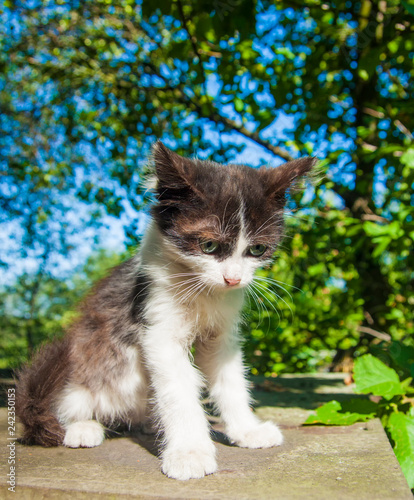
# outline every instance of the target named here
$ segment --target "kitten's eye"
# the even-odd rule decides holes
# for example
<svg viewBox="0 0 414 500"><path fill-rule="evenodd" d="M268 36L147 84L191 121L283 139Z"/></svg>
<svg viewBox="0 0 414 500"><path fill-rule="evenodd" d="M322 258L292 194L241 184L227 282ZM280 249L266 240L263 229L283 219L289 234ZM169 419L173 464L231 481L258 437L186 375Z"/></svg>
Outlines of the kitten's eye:
<svg viewBox="0 0 414 500"><path fill-rule="evenodd" d="M219 243L215 241L210 241L212 240L208 241L200 242L200 247L203 252L207 254L212 254L216 252L219 248Z"/></svg>
<svg viewBox="0 0 414 500"><path fill-rule="evenodd" d="M256 245L250 246L248 250L251 256L258 257L262 255L263 255L267 248L265 245L260 244Z"/></svg>

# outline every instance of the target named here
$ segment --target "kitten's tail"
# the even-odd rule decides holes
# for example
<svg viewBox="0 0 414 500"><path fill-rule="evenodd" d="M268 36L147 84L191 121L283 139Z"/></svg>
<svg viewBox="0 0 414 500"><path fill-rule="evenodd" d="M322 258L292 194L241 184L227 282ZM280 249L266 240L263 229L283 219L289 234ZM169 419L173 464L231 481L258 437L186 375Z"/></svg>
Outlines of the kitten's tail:
<svg viewBox="0 0 414 500"><path fill-rule="evenodd" d="M30 365L26 365L17 373L16 390L16 413L24 426L24 433L21 442L32 445L39 445L47 447L62 445L65 432L53 411L53 406L57 396L62 389L68 377L69 365L69 341L67 337L62 340L43 346L38 352Z"/></svg>

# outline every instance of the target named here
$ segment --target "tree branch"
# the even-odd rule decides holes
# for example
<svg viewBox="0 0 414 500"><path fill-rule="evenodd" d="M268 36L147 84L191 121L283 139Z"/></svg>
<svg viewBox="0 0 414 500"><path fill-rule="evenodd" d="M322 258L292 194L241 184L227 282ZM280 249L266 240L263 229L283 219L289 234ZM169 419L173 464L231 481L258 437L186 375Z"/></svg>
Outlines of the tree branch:
<svg viewBox="0 0 414 500"><path fill-rule="evenodd" d="M175 90L179 92L180 100L185 104L193 109L200 117L209 119L215 123L223 125L229 130L236 131L245 137L255 142L276 156L288 161L293 159L289 152L277 146L272 145L270 142L265 140L260 137L258 132L251 132L243 125L220 114L220 113L210 100L209 105L210 111L206 114L200 104L186 94L182 88L176 87ZM204 94L207 98L206 79L199 48L197 46L197 38L190 33L188 23L184 13L183 6L181 0L176 0L176 2L183 25L189 37L195 54L198 60L203 79ZM164 77L158 72L154 65L146 63L158 77L163 80L167 88L171 87ZM155 43L151 35L140 25L143 30L151 39Z"/></svg>
<svg viewBox="0 0 414 500"><path fill-rule="evenodd" d="M371 328L362 326L360 326L357 328L359 332L367 334L375 337L381 340L387 341L391 341L391 336L388 334L381 332L375 330Z"/></svg>
<svg viewBox="0 0 414 500"><path fill-rule="evenodd" d="M176 0L176 2L183 26L188 35L190 40L196 57L197 57L199 66L203 81L202 85L204 90L204 94L207 95L207 89L206 76L203 64L199 50L197 46L198 41L196 37L190 33L188 22L185 16L181 0Z"/></svg>
<svg viewBox="0 0 414 500"><path fill-rule="evenodd" d="M378 111L368 107L364 107L362 111L364 112L364 113L379 119L387 119L391 120L398 129L411 140L413 139L413 135L409 129L398 119L393 119L389 116L387 117L384 112Z"/></svg>
<svg viewBox="0 0 414 500"><path fill-rule="evenodd" d="M390 223L390 220L387 219L381 216L374 214L362 214L361 216L361 220L364 221L371 221L383 223Z"/></svg>
<svg viewBox="0 0 414 500"><path fill-rule="evenodd" d="M183 104L192 108L200 117L209 119L215 123L224 125L227 129L236 131L244 136L260 145L276 156L288 161L293 159L289 152L277 146L272 145L270 142L263 139L259 136L258 132L251 132L243 125L220 114L211 102L209 104L210 111L208 114L203 111L202 106L184 92L183 85L173 88L168 82L165 77L161 75L155 66L151 62L146 62L145 65L152 70L153 73L165 83L165 86L163 90L168 89L175 92Z"/></svg>
<svg viewBox="0 0 414 500"><path fill-rule="evenodd" d="M235 130L247 138L255 142L263 147L275 155L287 161L294 159L287 151L277 146L272 145L271 143L261 138L257 132L252 132L247 129L243 124L240 124L220 114L215 110L206 118L208 118L217 124L224 124L228 128Z"/></svg>

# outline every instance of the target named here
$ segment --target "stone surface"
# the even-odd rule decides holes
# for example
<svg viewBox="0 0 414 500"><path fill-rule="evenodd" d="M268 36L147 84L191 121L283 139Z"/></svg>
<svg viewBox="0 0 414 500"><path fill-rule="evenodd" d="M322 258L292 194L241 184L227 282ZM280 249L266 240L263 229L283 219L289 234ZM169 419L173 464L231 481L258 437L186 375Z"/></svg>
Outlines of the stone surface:
<svg viewBox="0 0 414 500"><path fill-rule="evenodd" d="M343 383L343 377L339 375L318 375L312 376L287 376L269 380L255 379L254 395L257 403L257 412L262 418L277 421L283 430L286 441L281 447L261 450L250 450L229 446L220 432L220 424L215 425L215 436L218 454L219 472L201 479L183 482L172 480L162 475L157 454L157 444L153 437L135 434L107 439L99 448L71 450L63 447L49 449L17 445L16 494L7 492L6 478L8 450L7 445L7 414L4 408L0 410L1 436L0 465L0 498L37 499L167 499L315 499L413 499L379 420L347 427L305 427L301 425L312 409L322 403L333 399L342 400L350 397L351 388Z"/></svg>

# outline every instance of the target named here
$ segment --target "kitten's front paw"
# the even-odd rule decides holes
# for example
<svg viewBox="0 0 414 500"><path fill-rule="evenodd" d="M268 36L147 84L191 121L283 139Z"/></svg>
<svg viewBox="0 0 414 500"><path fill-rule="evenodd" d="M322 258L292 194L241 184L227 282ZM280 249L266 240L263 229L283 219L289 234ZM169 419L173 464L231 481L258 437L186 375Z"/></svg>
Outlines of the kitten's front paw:
<svg viewBox="0 0 414 500"><path fill-rule="evenodd" d="M102 425L98 422L93 420L83 421L71 423L73 424L68 425L63 443L66 446L71 448L90 447L94 447L100 445L104 439L104 430Z"/></svg>
<svg viewBox="0 0 414 500"><path fill-rule="evenodd" d="M217 468L217 464L215 458L215 450L213 446L213 451L208 451L195 449L185 450L166 450L163 455L162 466L162 472L166 475L171 478L182 480L201 478L209 474L216 472Z"/></svg>
<svg viewBox="0 0 414 500"><path fill-rule="evenodd" d="M229 436L233 443L241 447L250 448L268 448L281 445L283 442L283 436L278 427L271 422L270 421L258 423L257 425L242 432L237 433L237 435L229 435Z"/></svg>

